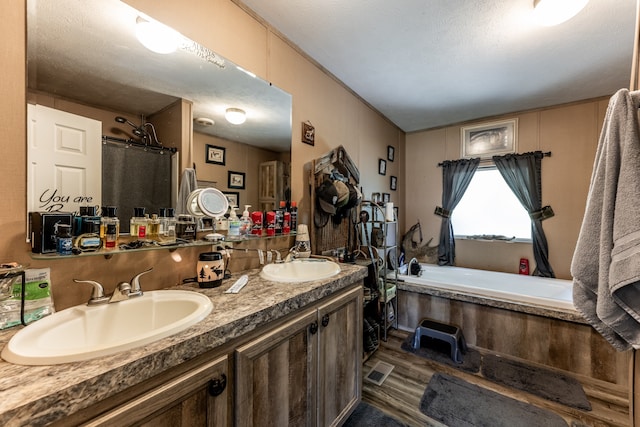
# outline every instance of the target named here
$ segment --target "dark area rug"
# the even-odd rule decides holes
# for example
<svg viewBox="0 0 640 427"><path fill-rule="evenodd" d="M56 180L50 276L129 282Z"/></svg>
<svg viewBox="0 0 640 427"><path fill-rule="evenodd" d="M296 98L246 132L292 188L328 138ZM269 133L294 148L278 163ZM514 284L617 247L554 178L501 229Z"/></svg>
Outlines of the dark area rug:
<svg viewBox="0 0 640 427"><path fill-rule="evenodd" d="M567 427L567 424L562 417L552 412L502 395L470 383L456 377L436 372L431 379L420 402L420 411L429 417L437 420L449 426L462 427L529 427L534 425L538 427Z"/></svg>
<svg viewBox="0 0 640 427"><path fill-rule="evenodd" d="M373 406L365 402L360 402L360 403L355 410L342 426L345 427L406 427L406 425L387 415Z"/></svg>
<svg viewBox="0 0 640 427"><path fill-rule="evenodd" d="M471 373L479 373L481 364L481 356L479 352L473 349L468 349L462 356L463 363L459 364L451 359L451 352L450 345L444 341L431 338L425 336L421 337L421 344L420 348L414 350L412 346L415 334L412 334L405 339L401 345L403 350L421 357L428 359Z"/></svg>
<svg viewBox="0 0 640 427"><path fill-rule="evenodd" d="M518 389L567 406L590 411L592 409L582 386L577 380L557 372L538 367L530 366L516 361L510 360L494 355L484 355L482 362L482 373L484 377L497 383Z"/></svg>

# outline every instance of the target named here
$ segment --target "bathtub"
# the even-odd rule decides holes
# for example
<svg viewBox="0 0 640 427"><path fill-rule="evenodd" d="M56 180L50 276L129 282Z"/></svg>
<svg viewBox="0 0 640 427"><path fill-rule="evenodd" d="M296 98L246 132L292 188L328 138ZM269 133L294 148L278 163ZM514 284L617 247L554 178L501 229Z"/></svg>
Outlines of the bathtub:
<svg viewBox="0 0 640 427"><path fill-rule="evenodd" d="M572 281L490 271L448 266L441 266L430 264L421 264L421 276L398 275L398 280L408 284L419 285L455 293L465 294L476 297L483 297L517 303L540 306L550 309L557 309L565 311L575 311L572 298Z"/></svg>
<svg viewBox="0 0 640 427"><path fill-rule="evenodd" d="M462 329L467 344L476 349L501 354L611 383L624 392L629 384L629 352L618 352L592 327L585 320L572 304L572 281L430 264L421 264L421 277L399 274L396 290L397 306L395 313L398 329L412 333L425 317L444 323L456 325Z"/></svg>

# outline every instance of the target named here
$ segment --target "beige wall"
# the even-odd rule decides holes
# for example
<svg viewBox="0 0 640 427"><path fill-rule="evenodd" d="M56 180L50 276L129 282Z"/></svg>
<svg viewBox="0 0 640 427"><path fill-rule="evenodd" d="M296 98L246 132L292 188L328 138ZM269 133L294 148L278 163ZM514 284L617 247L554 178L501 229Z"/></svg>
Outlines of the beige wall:
<svg viewBox="0 0 640 427"><path fill-rule="evenodd" d="M292 173L292 198L299 201L300 223L309 223L308 170L311 160L342 144L360 168L365 193L388 191L389 174L399 177L399 189L403 184L403 178L399 175L401 160L388 165L388 174L384 177L377 175L377 158L385 158L387 145L395 145L397 160L402 155L403 133L273 32L263 23L229 0L165 2L150 0L128 0L129 4L170 25L241 66L272 82L293 96ZM15 261L34 267L51 267L55 302L58 309L87 301L89 290L72 282L73 278L103 279L106 291L111 291L115 284L152 265L155 269L152 283L147 282L148 288L159 288L174 285L186 277L191 277L197 256L203 249L182 249L170 254L167 250L114 256L110 259L89 257L42 261L32 259L25 239L26 221L26 106L25 57L25 0L0 0L0 15L4 19L0 44L3 72L0 86L2 97L0 104L0 153L3 176L3 207L0 211L0 261ZM301 143L301 123L308 120L316 127L316 144L312 146ZM391 192L393 201L401 206L400 192Z"/></svg>
<svg viewBox="0 0 640 427"><path fill-rule="evenodd" d="M543 226L548 240L550 261L557 277L570 279L570 264L582 220L594 158L601 126L609 98L589 101L531 112L503 116L499 118L518 118L518 153L539 150L552 153L551 157L545 157L542 162L542 205L551 205L556 216L544 221ZM460 158L460 125L445 128L409 134L406 138L406 168L404 172L407 193L406 210L408 227L420 219L425 239L434 238L434 243L438 240L441 221L433 212L435 207L441 205L442 173L438 163L442 161ZM461 266L517 273L520 257L528 258L533 268L534 264L531 244L456 240L456 265ZM475 122L491 121L495 118Z"/></svg>

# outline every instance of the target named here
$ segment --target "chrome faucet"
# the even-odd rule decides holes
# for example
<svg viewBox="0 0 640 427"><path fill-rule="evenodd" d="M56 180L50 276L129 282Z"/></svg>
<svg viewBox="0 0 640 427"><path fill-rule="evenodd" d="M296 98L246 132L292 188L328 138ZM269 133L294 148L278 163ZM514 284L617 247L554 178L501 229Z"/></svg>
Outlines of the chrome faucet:
<svg viewBox="0 0 640 427"><path fill-rule="evenodd" d="M74 282L79 283L87 283L92 285L92 293L87 305L95 305L111 303L127 300L134 297L142 296L143 292L140 285L140 276L150 272L154 269L151 268L134 276L131 281L131 284L124 282L119 283L113 293L110 297L106 296L104 292L104 287L99 282L91 280L83 280L73 279Z"/></svg>

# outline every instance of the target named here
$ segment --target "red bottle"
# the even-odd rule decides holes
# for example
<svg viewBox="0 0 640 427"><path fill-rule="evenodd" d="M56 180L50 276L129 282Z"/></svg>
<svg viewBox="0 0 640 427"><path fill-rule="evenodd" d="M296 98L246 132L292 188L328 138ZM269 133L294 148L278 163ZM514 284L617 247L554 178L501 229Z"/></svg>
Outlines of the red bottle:
<svg viewBox="0 0 640 427"><path fill-rule="evenodd" d="M529 263L528 259L524 258L522 258L520 259L519 270L519 274L525 275L529 275Z"/></svg>
<svg viewBox="0 0 640 427"><path fill-rule="evenodd" d="M262 235L263 227L263 212L259 211L255 211L251 213L252 226L251 233L251 234L255 235L260 236Z"/></svg>
<svg viewBox="0 0 640 427"><path fill-rule="evenodd" d="M266 232L267 236L274 236L276 233L276 213L273 211L268 211L266 214L266 218L267 228Z"/></svg>
<svg viewBox="0 0 640 427"><path fill-rule="evenodd" d="M290 230L291 230L290 226L291 220L291 216L290 212L285 211L283 215L283 224L282 233L285 234L290 234Z"/></svg>

